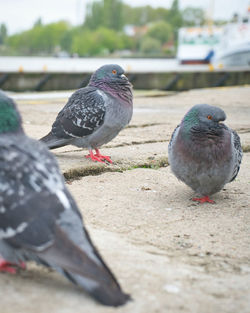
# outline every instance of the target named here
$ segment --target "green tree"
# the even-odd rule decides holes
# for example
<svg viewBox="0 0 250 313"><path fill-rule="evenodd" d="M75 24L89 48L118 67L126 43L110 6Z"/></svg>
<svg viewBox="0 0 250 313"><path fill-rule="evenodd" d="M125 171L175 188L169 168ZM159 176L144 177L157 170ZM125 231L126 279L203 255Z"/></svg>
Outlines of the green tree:
<svg viewBox="0 0 250 313"><path fill-rule="evenodd" d="M179 9L179 0L174 0L170 9L160 8L154 8L150 6L135 7L131 7L122 3L122 0L94 0L88 7L87 13L84 25L76 27L72 27L66 22L62 21L45 25L43 25L40 17L35 23L32 29L9 37L7 35L7 30L4 24L0 24L0 44L4 42L7 50L12 54L26 55L49 54L53 54L57 49L62 49L70 53L77 52L80 56L103 55L124 49L130 49L136 52L141 50L145 53L152 53L156 54L162 52L165 43L173 40L177 42L178 29L183 25L190 26L204 23L204 13L201 9L195 8L187 8L181 12ZM122 31L124 26L129 24L141 26L135 36L129 37ZM165 45L165 49L168 49L168 45ZM148 30L145 35L146 28Z"/></svg>
<svg viewBox="0 0 250 313"><path fill-rule="evenodd" d="M62 50L69 52L71 52L71 49L74 36L79 33L82 29L82 27L72 27L74 28L70 28L64 32L60 40L60 46Z"/></svg>
<svg viewBox="0 0 250 313"><path fill-rule="evenodd" d="M5 43L5 41L7 37L7 28L5 24L3 22L0 26L0 45Z"/></svg>
<svg viewBox="0 0 250 313"><path fill-rule="evenodd" d="M42 20L40 16L35 22L34 25L34 27L38 26L42 26Z"/></svg>
<svg viewBox="0 0 250 313"><path fill-rule="evenodd" d="M151 26L148 31L147 34L147 35L158 40L163 44L167 42L173 38L173 32L172 28L170 24L164 21L159 21Z"/></svg>
<svg viewBox="0 0 250 313"><path fill-rule="evenodd" d="M174 0L170 9L169 14L169 22L175 29L181 27L182 25L182 17L181 13L179 9L179 0Z"/></svg>
<svg viewBox="0 0 250 313"><path fill-rule="evenodd" d="M157 39L150 37L146 36L142 38L140 46L140 51L145 54L160 54L161 50L161 42Z"/></svg>
<svg viewBox="0 0 250 313"><path fill-rule="evenodd" d="M89 56L98 53L98 45L95 41L92 32L89 30L88 30L83 29L74 34L74 35L72 39L71 51L72 53L76 53L80 56Z"/></svg>
<svg viewBox="0 0 250 313"><path fill-rule="evenodd" d="M167 21L169 16L169 10L164 8L157 8L155 9L150 6L136 7L134 8L124 4L123 8L123 12L124 20L125 24L130 24L140 26L142 26L149 23L154 22L161 20L163 20Z"/></svg>
<svg viewBox="0 0 250 313"><path fill-rule="evenodd" d="M123 8L122 1L120 0L104 0L104 24L103 26L108 28L113 29L117 31L121 30L123 26L123 22L122 9Z"/></svg>
<svg viewBox="0 0 250 313"><path fill-rule="evenodd" d="M71 51L71 53L78 53L79 57L80 56L105 55L113 52L117 50L120 50L131 46L131 42L128 37L123 34L118 33L111 29L101 27L94 31L92 31L87 29L83 29L76 33L73 37Z"/></svg>
<svg viewBox="0 0 250 313"><path fill-rule="evenodd" d="M181 13L179 9L179 0L173 0L172 6L171 6L169 14L169 23L172 25L174 37L174 41L177 42L178 33L178 29L182 26L183 20L182 22L182 17Z"/></svg>
<svg viewBox="0 0 250 313"><path fill-rule="evenodd" d="M123 5L121 0L104 0L102 1L95 1L91 4L88 7L84 25L89 28L92 29L96 29L102 26L108 28L113 29L117 31L121 30L124 24L123 23Z"/></svg>
<svg viewBox="0 0 250 313"><path fill-rule="evenodd" d="M56 46L60 46L61 39L62 39L65 33L69 28L69 24L63 21L60 22L52 23L44 26L40 25L35 26L30 30L9 37L7 41L8 44L11 49L19 54L25 54L30 55L43 53L48 54L52 54Z"/></svg>
<svg viewBox="0 0 250 313"><path fill-rule="evenodd" d="M95 29L99 27L104 24L103 18L104 20L103 9L103 2L98 1L94 1L92 4L88 4L87 9L87 13L85 19L84 26L85 26L90 29Z"/></svg>

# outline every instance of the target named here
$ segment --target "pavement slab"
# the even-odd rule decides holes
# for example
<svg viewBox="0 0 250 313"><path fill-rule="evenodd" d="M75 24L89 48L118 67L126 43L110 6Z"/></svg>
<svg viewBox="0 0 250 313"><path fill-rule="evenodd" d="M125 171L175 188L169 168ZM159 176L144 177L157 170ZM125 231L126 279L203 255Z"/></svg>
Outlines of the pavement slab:
<svg viewBox="0 0 250 313"><path fill-rule="evenodd" d="M133 301L122 307L114 309L101 306L58 274L31 263L26 271L21 271L16 275L0 274L1 304L1 313L51 312L55 313L88 312L154 313L171 312L202 312L206 313L221 312L229 313L238 312L249 313L250 301L250 154L250 86L239 87L194 90L175 94L135 92L135 108L132 122L116 138L101 149L102 153L111 156L114 165L96 164L83 157L88 152L70 145L53 151L65 176L67 185L78 204L91 237L126 292L132 295ZM227 114L226 124L239 132L245 153L238 178L212 197L216 204L198 204L191 201L194 194L189 188L175 178L168 165L167 148L171 133L189 108L196 103L207 103L220 106ZM67 98L63 97L38 99L30 97L26 100L24 93L17 102L23 117L25 130L29 136L38 139L47 134L58 112L66 102ZM20 94L14 94L17 100Z"/></svg>

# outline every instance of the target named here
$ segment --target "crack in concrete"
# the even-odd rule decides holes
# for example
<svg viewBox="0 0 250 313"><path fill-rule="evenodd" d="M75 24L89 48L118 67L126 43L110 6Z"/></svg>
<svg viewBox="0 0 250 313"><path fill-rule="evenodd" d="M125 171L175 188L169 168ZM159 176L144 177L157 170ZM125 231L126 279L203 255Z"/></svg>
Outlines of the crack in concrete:
<svg viewBox="0 0 250 313"><path fill-rule="evenodd" d="M242 133L240 134L249 133L250 132L250 128L238 128L240 129L236 129L237 133Z"/></svg>
<svg viewBox="0 0 250 313"><path fill-rule="evenodd" d="M162 123L145 123L147 124L137 125L129 125L125 128L144 128L153 126L166 125L168 124Z"/></svg>
<svg viewBox="0 0 250 313"><path fill-rule="evenodd" d="M242 149L244 153L246 153L250 152L250 145L242 145Z"/></svg>
<svg viewBox="0 0 250 313"><path fill-rule="evenodd" d="M121 165L117 164L107 166L100 164L94 164L90 166L86 167L73 168L63 173L67 183L68 182L69 183L77 179L79 179L86 176L94 176L102 174L108 172L122 172L139 168L150 169L154 169L156 170L163 167L167 167L169 165L167 157L163 157L156 160L157 159L150 159L147 161L136 164Z"/></svg>

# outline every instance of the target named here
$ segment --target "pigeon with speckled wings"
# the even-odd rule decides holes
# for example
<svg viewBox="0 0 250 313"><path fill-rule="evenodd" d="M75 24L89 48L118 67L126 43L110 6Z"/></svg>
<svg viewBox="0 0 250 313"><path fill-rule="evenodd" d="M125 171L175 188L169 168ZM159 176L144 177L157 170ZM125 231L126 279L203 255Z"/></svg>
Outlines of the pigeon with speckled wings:
<svg viewBox="0 0 250 313"><path fill-rule="evenodd" d="M0 271L14 273L18 267L24 267L26 261L34 261L40 264L45 265L58 271L72 282L81 287L102 304L112 306L118 306L127 302L129 296L122 291L115 277L104 262L91 240L83 224L81 215L74 200L65 185L63 177L60 173L56 160L44 144L26 136L22 128L21 118L14 102L1 92L0 97L0 256Z"/></svg>
<svg viewBox="0 0 250 313"><path fill-rule="evenodd" d="M85 156L95 161L102 162L106 161L112 163L110 157L101 155L99 149L102 145L107 143L117 136L120 131L130 122L133 111L133 102L132 87L127 78L124 74L124 70L118 65L114 64L109 64L101 67L92 75L88 86L80 89L73 93L64 107L59 113L55 121L49 134L40 139L51 149L58 148L67 145L75 145L75 146L89 149L89 155ZM94 148L96 153L91 152Z"/></svg>

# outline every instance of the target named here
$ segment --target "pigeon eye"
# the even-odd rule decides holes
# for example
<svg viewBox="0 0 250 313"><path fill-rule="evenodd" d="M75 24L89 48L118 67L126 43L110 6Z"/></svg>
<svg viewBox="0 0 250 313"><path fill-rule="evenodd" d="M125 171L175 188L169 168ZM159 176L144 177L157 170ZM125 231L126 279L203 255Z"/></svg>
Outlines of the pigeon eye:
<svg viewBox="0 0 250 313"><path fill-rule="evenodd" d="M212 120L212 116L210 115L209 115L206 117L210 120Z"/></svg>
<svg viewBox="0 0 250 313"><path fill-rule="evenodd" d="M114 75L118 72L114 69L113 68L112 72Z"/></svg>

